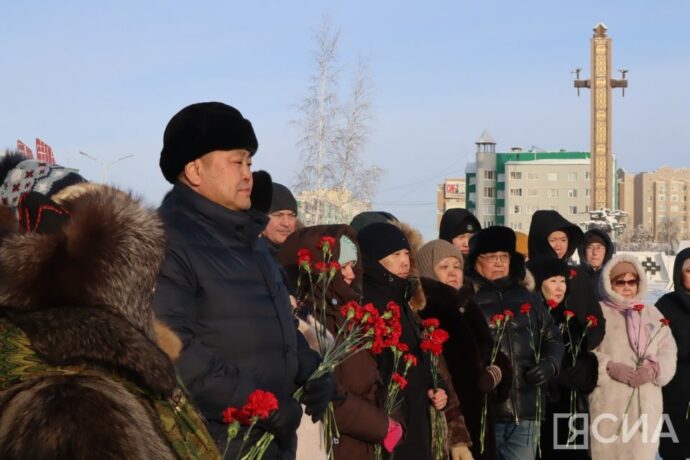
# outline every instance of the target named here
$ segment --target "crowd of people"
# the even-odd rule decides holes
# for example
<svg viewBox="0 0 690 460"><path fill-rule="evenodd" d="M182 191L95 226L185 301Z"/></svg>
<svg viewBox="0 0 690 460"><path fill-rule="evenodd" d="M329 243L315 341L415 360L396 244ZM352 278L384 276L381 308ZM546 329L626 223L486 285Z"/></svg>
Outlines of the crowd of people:
<svg viewBox="0 0 690 460"><path fill-rule="evenodd" d="M442 216L438 238L424 243L419 232L387 212L366 212L338 225L301 226L297 202L288 188L273 181L268 172L250 170L259 145L250 121L234 108L216 101L183 107L166 125L159 165L163 176L173 187L156 210L147 208L136 196L108 185L89 182L70 169L8 154L0 165L0 459L234 459L266 434L272 435L263 459L294 459L529 460L537 458L602 459L676 460L690 457L690 335L690 249L676 255L673 290L653 305L645 303L647 277L636 257L617 255L609 234L598 230L583 231L554 210L535 211L527 237L502 226L485 227L466 209L450 209ZM323 341L338 342L345 319L340 308L354 301L385 313L392 302L399 307L400 340L416 365L410 367L395 410L385 408L385 393L396 372L396 353L356 349L329 372L321 372ZM229 438L225 409L242 406L256 389L273 393L278 407L249 430ZM434 319L448 335L437 364L425 352L422 323ZM319 282L324 273L305 272L296 254L307 249L317 264L336 263L327 284ZM332 416L338 435L327 444L322 433ZM433 446L440 435L443 440L441 451ZM435 421L441 413L443 430Z"/></svg>

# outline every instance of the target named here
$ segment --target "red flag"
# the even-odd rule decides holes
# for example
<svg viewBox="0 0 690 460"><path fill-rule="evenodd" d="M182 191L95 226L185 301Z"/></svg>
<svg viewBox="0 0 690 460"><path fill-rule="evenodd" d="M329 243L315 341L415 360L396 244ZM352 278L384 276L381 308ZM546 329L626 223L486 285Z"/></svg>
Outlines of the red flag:
<svg viewBox="0 0 690 460"><path fill-rule="evenodd" d="M25 144L20 140L17 140L17 150L21 153L27 158L29 159L33 159L33 153L31 149Z"/></svg>
<svg viewBox="0 0 690 460"><path fill-rule="evenodd" d="M49 145L42 141L38 138L36 138L36 149L37 153L36 158L38 161L50 164L54 164L54 158L52 153L52 149Z"/></svg>

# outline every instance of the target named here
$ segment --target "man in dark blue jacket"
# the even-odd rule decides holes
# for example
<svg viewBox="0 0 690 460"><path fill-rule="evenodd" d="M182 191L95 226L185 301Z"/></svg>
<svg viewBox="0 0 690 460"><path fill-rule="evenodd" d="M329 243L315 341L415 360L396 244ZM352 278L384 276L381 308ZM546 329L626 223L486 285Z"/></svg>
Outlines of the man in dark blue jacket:
<svg viewBox="0 0 690 460"><path fill-rule="evenodd" d="M159 210L165 225L168 245L166 258L160 272L154 305L158 319L174 330L182 342L182 351L175 363L178 373L196 405L208 421L210 430L221 448L225 446L227 425L223 424L221 414L227 406L241 407L250 393L257 389L273 392L279 400L279 410L256 430L257 436L267 430L275 435L276 440L264 458L290 459L295 457L296 439L295 432L302 415L301 405L291 396L299 384L303 385L319 363L319 355L311 351L297 330L292 315L287 291L266 243L259 235L268 222L267 216L251 208L250 196L252 189L251 159L258 145L251 123L232 107L218 102L192 104L176 114L166 126L160 164L163 176L175 186L166 196ZM321 416L335 388L332 377L328 376L305 384L306 412L317 418ZM241 442L242 432L230 445L228 458L234 458Z"/></svg>

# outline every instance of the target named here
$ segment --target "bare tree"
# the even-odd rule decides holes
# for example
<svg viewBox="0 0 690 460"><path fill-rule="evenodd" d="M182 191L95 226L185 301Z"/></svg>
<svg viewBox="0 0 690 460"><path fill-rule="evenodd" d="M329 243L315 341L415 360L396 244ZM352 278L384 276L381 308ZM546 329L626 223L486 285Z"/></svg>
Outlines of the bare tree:
<svg viewBox="0 0 690 460"><path fill-rule="evenodd" d="M658 222L657 241L664 246L664 251L668 254L673 254L676 247L678 247L681 230L678 219L673 217L665 216Z"/></svg>
<svg viewBox="0 0 690 460"><path fill-rule="evenodd" d="M326 205L335 210L342 222L347 217L349 206L353 200L368 200L373 195L377 181L382 172L381 168L364 166L361 161L360 154L369 134L369 124L371 120L371 81L369 67L361 59L356 69L350 94L344 98L339 98L339 80L340 68L337 61L337 49L341 32L332 29L328 20L324 19L316 38L318 48L314 54L316 68L306 96L298 106L301 117L296 122L303 132L298 144L302 155L295 186L296 192L313 191L315 203L306 223L321 223L323 219L323 210ZM344 103L340 104L339 99L345 99Z"/></svg>
<svg viewBox="0 0 690 460"><path fill-rule="evenodd" d="M654 251L658 249L658 245L654 241L652 233L643 226L639 225L636 227L627 227L626 229L620 237L618 243L618 249L624 251Z"/></svg>

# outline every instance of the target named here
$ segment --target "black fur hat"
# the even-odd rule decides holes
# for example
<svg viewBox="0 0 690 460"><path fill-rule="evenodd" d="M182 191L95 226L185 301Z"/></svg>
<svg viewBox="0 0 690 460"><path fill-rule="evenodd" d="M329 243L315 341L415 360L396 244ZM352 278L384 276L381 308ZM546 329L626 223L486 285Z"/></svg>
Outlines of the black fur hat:
<svg viewBox="0 0 690 460"><path fill-rule="evenodd" d="M190 105L184 108L174 115L167 125L164 134L164 144L161 152L159 164L165 178L171 183L175 182L179 174L187 163L215 150L247 149L252 156L258 149L258 143L251 122L243 117L241 113L233 107L219 102L204 102Z"/></svg>
<svg viewBox="0 0 690 460"><path fill-rule="evenodd" d="M551 256L540 256L534 259L530 259L527 263L527 267L534 276L537 291L541 288L541 284L547 279L556 276L563 276L568 283L570 276L570 268L564 260Z"/></svg>

